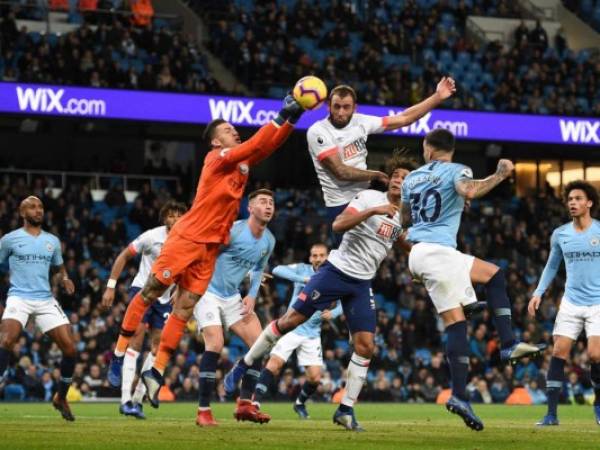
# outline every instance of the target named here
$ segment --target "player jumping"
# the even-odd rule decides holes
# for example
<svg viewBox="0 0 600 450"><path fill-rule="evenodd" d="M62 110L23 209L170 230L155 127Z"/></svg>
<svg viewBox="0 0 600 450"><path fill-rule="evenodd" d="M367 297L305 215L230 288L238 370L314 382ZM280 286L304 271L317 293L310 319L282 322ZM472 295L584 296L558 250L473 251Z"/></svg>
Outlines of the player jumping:
<svg viewBox="0 0 600 450"><path fill-rule="evenodd" d="M123 362L120 413L129 416L144 419L142 403L146 390L144 385L139 379L132 398L132 387L136 372L137 360L143 346L146 328L150 329L151 350L148 354L142 366L142 372L152 367L163 327L166 320L171 311L171 296L173 289L168 289L146 312L143 319L129 343ZM159 253L172 227L187 210L185 204L169 201L163 205L159 213L160 219L163 225L146 231L139 236L124 249L120 253L113 264L108 282L102 298L102 307L107 310L113 305L117 280L128 262L137 255L141 255L138 272L129 289L129 300L142 289L150 273L151 268ZM113 380L114 384L119 380Z"/></svg>
<svg viewBox="0 0 600 450"><path fill-rule="evenodd" d="M33 318L38 328L56 342L62 353L60 372L61 376L57 391L53 397L52 403L66 421L75 421L67 400L67 393L71 384L77 355L69 321L57 300L53 298L50 285L49 272L51 266L58 267L58 275L66 292L70 295L75 292L74 284L69 278L63 263L60 239L42 229L44 210L41 200L34 196L29 196L20 203L19 212L23 220L23 227L4 235L0 241L0 265L8 259L10 274L10 286L5 308L0 325L0 379L8 367L10 354L29 318Z"/></svg>
<svg viewBox="0 0 600 450"><path fill-rule="evenodd" d="M402 209L404 225L413 222L408 234L408 241L412 243L409 259L409 269L412 275L423 282L436 309L444 323L447 336L447 355L452 381L452 395L446 405L448 410L462 417L467 426L478 431L483 429L483 423L472 411L466 392L469 356L469 347L467 339L467 326L463 306L478 303L472 283L481 283L485 285L487 301L492 313L500 339L502 360L511 361L537 353L544 347L516 342L511 321L511 305L506 292L506 283L503 271L497 266L456 250L456 239L465 200L482 197L509 176L514 168L510 160L499 160L497 172L482 180L473 180L471 168L452 162L454 151L454 136L448 130L436 129L426 135L423 145L423 154L426 164L413 172L405 179L402 191Z"/></svg>
<svg viewBox="0 0 600 450"><path fill-rule="evenodd" d="M337 232L345 232L339 249L332 250L327 260L305 286L290 309L280 318L270 323L244 357L231 371L235 376L260 359L278 342L281 337L309 319L316 312L328 309L340 298L351 334L354 347L347 373L346 392L333 418L334 422L349 430L358 431L363 430L356 420L353 407L363 386L375 345L376 314L371 282L379 266L394 243L402 245L399 209L402 183L404 178L415 165L397 153L388 163L389 191L364 190L358 193L343 212L334 220L333 229ZM270 416L259 410L257 405L252 404L239 419L262 423L270 421Z"/></svg>
<svg viewBox="0 0 600 450"><path fill-rule="evenodd" d="M565 380L564 373L565 364L574 343L584 328L588 341L588 353L591 365L591 380L595 391L594 410L596 422L600 426L600 222L592 218L592 213L597 209L599 202L599 194L592 185L584 181L574 181L566 185L564 192L564 199L573 220L555 229L551 238L551 250L539 283L528 305L529 314L534 316L541 303L541 297L550 285L564 259L566 270L566 282L564 294L555 321L553 336L554 342L552 356L547 374L546 389L548 401L547 415L536 425L543 426L559 425L557 410L559 398Z"/></svg>
<svg viewBox="0 0 600 450"><path fill-rule="evenodd" d="M263 272L274 249L275 239L267 227L275 212L274 195L271 190L261 189L249 194L249 219L235 222L230 233L229 243L223 247L217 259L214 274L205 294L195 306L194 315L205 340L205 348L200 365L200 396L196 422L200 426L212 426L217 425L210 408L210 398L215 386L217 364L224 344L224 327L241 338L250 347L261 333L261 324L254 310ZM238 409L250 401L258 378L261 365L259 361L254 367L247 371L242 380ZM251 284L246 296L242 299L239 288L244 279L250 271Z"/></svg>
<svg viewBox="0 0 600 450"><path fill-rule="evenodd" d="M456 90L454 79L444 77L438 84L435 93L423 101L394 116L379 117L357 113L357 97L353 88L346 85L340 85L331 90L328 102L329 116L313 124L307 131L307 138L309 149L322 190L330 224L344 210L352 198L359 192L369 187L369 181L378 180L387 186L387 175L379 171L367 170L367 148L366 143L369 135L398 129L410 125L424 116L452 95ZM338 246L341 240L341 234L332 233L334 247Z"/></svg>
<svg viewBox="0 0 600 450"><path fill-rule="evenodd" d="M271 352L269 360L262 372L255 389L254 400L260 403L275 379L279 374L292 353L296 350L298 365L305 368L306 379L297 398L294 403L293 408L298 415L300 419L308 419L309 415L305 404L318 388L321 378L321 371L323 364L321 344L321 324L323 319L330 320L337 318L342 314L342 307L339 301L332 310L317 311L305 322L281 338ZM315 244L310 248L309 264L301 263L277 266L273 270L273 275L294 282L294 287L292 299L296 299L305 286L318 269L326 260L328 256L328 247L324 244ZM226 380L232 380L230 375ZM292 302L288 308L292 308Z"/></svg>
<svg viewBox="0 0 600 450"><path fill-rule="evenodd" d="M237 215L249 174L249 169L273 153L290 135L304 110L288 95L282 109L274 120L265 125L249 140L242 144L239 134L231 124L221 119L213 120L206 128L203 135L211 149L206 156L198 185L197 193L191 209L181 218L171 231L143 289L134 296L125 314L110 368L112 380L120 382L123 358L129 342L147 309L173 283L179 285L174 299L173 310L164 327L153 368L142 373L142 378L147 389L150 402L153 407L158 407L158 392L163 383L163 373L173 352L177 347L196 303L205 292L213 273L220 246L229 242L230 230Z"/></svg>

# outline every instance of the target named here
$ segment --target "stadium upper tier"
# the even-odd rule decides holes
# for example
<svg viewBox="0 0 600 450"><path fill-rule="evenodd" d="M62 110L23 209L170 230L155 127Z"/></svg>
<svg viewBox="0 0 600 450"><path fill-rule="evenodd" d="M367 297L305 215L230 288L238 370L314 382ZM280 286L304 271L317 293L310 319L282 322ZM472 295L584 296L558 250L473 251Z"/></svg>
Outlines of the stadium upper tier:
<svg viewBox="0 0 600 450"><path fill-rule="evenodd" d="M530 29L521 34L512 48L504 48L494 41L482 46L467 38L465 22L468 16L519 17L518 2L473 0L462 1L404 0L366 2L370 8L352 8L348 2L327 1L312 2L307 0L270 2L247 0L219 2L218 8L209 0L189 0L189 4L210 24L210 37L207 44L240 79L262 96L279 97L300 76L313 72L326 80L328 85L347 83L356 86L362 103L395 104L412 104L431 93L441 75L451 74L459 83L459 93L446 107L462 109L577 115L600 115L600 72L597 67L600 59L584 50L576 53L568 49L562 34L551 44L544 30Z"/></svg>
<svg viewBox="0 0 600 450"><path fill-rule="evenodd" d="M561 0L565 7L572 11L591 26L597 31L600 32L600 0Z"/></svg>

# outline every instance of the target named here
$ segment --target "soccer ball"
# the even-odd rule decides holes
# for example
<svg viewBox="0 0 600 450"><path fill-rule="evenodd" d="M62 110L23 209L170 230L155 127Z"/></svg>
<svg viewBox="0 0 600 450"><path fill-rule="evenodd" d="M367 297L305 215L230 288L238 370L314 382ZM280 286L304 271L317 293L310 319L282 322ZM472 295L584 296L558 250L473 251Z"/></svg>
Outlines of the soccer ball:
<svg viewBox="0 0 600 450"><path fill-rule="evenodd" d="M326 99L328 91L324 82L316 76L307 76L300 79L295 85L293 91L293 97L305 110L314 110L321 106Z"/></svg>

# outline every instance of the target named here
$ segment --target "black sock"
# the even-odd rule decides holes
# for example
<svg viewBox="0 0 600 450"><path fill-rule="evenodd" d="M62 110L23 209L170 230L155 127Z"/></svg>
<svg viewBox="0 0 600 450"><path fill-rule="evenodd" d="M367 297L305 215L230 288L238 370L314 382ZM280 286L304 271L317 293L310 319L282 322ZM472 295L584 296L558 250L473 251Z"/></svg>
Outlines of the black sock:
<svg viewBox="0 0 600 450"><path fill-rule="evenodd" d="M446 328L447 340L447 358L450 368L452 387L452 394L463 401L467 401L466 388L468 374L469 360L468 354L469 352L467 336L467 326L466 321L460 321L451 325Z"/></svg>
<svg viewBox="0 0 600 450"><path fill-rule="evenodd" d="M506 281L503 269L499 269L485 286L488 306L492 309L492 314L497 331L500 338L501 348L503 349L511 347L515 342L515 336L512 328L511 311L511 305L506 290Z"/></svg>
<svg viewBox="0 0 600 450"><path fill-rule="evenodd" d="M297 405L298 404L304 404L307 400L317 389L319 385L319 383L310 383L309 381L305 381L299 394L296 400Z"/></svg>
<svg viewBox="0 0 600 450"><path fill-rule="evenodd" d="M254 400L260 403L264 399L273 383L275 377L273 373L268 369L264 368L261 372L257 383L255 388L254 395Z"/></svg>
<svg viewBox="0 0 600 450"><path fill-rule="evenodd" d="M240 399L251 399L256 387L258 381L261 374L261 369L262 365L261 361L255 361L246 371L246 372L242 378L240 392Z"/></svg>
<svg viewBox="0 0 600 450"><path fill-rule="evenodd" d="M8 367L10 356L10 351L4 348L0 347L0 379L4 374L4 373Z"/></svg>
<svg viewBox="0 0 600 450"><path fill-rule="evenodd" d="M341 412L346 413L350 413L353 411L353 407L348 406L340 403L339 408L338 408Z"/></svg>
<svg viewBox="0 0 600 450"><path fill-rule="evenodd" d="M600 406L600 362L591 362L591 379L595 394L595 398L594 403L595 406Z"/></svg>
<svg viewBox="0 0 600 450"><path fill-rule="evenodd" d="M208 351L204 351L200 364L199 393L199 406L207 408L210 406L210 402L211 396L215 389L216 379L216 372L217 364L220 354L216 352Z"/></svg>
<svg viewBox="0 0 600 450"><path fill-rule="evenodd" d="M72 382L72 378L74 371L76 360L76 358L74 357L63 356L60 367L61 378L59 383L58 390L58 394L60 398L65 399L67 395L70 386Z"/></svg>
<svg viewBox="0 0 600 450"><path fill-rule="evenodd" d="M564 371L565 361L566 360L552 356L547 374L546 385L546 390L548 401L548 414L550 415L557 416L557 409L560 395L562 390L564 379Z"/></svg>

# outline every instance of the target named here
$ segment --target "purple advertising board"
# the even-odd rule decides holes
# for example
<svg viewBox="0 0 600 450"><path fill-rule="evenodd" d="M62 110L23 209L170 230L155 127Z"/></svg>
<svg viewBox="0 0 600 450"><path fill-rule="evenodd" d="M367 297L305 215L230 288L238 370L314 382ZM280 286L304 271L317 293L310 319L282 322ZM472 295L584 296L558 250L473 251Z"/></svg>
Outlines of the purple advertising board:
<svg viewBox="0 0 600 450"><path fill-rule="evenodd" d="M14 83L0 83L0 113L73 117L151 121L197 124L205 124L216 118L222 118L236 125L245 126L260 126L275 116L281 104L278 100L254 98L105 89ZM421 136L435 128L447 128L459 138L467 139L600 146L600 118L568 117L480 112L435 109L410 126L390 133L409 136ZM402 111L403 107L359 105L360 113L382 116L397 114ZM318 110L306 113L298 124L298 129L306 129L315 121L325 116L327 109L323 107Z"/></svg>

